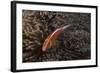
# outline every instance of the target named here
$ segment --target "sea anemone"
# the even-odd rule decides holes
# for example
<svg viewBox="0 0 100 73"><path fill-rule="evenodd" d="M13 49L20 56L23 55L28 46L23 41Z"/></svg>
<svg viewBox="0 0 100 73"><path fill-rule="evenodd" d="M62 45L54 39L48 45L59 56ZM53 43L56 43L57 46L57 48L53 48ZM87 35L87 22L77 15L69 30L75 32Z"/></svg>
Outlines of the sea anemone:
<svg viewBox="0 0 100 73"><path fill-rule="evenodd" d="M51 61L56 61L73 60L89 59L91 58L90 51L91 50L90 45L91 45L90 38L91 33L90 30L91 15L88 13L77 13L65 12L61 12L43 11L25 10L23 10L22 13L22 30L23 36L22 34L23 39L22 43L23 47L22 46L23 54L23 62L34 62ZM45 54L42 49L43 45L43 44L48 37L56 30L61 27L62 27L68 25L73 25L67 29L65 29L53 43L53 46L49 47L50 48Z"/></svg>

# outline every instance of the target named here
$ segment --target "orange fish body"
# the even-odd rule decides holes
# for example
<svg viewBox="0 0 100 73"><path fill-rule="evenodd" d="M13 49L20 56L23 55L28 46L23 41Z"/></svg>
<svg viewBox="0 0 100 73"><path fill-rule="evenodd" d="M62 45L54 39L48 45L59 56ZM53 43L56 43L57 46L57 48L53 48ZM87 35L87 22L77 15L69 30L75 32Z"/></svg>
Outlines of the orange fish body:
<svg viewBox="0 0 100 73"><path fill-rule="evenodd" d="M58 38L56 37L60 37L59 36L64 30L70 26L71 25L67 25L63 27L61 27L57 29L51 34L47 37L43 44L42 51L44 51L44 52L53 45L53 42Z"/></svg>

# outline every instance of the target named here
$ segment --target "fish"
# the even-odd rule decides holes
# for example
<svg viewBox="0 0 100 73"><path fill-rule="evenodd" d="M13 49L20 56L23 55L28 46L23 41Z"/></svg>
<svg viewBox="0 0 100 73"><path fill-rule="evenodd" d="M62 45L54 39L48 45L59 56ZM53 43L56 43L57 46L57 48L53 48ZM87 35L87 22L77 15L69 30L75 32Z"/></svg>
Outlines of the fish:
<svg viewBox="0 0 100 73"><path fill-rule="evenodd" d="M45 52L50 48L51 48L53 44L55 41L64 30L71 26L72 25L65 25L65 26L58 28L47 37L44 42L42 47L42 51Z"/></svg>

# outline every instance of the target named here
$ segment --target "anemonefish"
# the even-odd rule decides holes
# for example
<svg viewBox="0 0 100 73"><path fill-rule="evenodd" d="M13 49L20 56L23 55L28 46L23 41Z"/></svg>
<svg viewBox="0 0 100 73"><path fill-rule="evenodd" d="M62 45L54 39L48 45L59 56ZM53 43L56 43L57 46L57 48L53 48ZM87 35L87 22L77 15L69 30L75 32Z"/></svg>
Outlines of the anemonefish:
<svg viewBox="0 0 100 73"><path fill-rule="evenodd" d="M67 28L71 26L69 25L68 25L58 28L46 38L43 44L42 49L43 52L46 52L48 48L50 48L53 44L53 42L58 38L56 37L60 37L58 36Z"/></svg>

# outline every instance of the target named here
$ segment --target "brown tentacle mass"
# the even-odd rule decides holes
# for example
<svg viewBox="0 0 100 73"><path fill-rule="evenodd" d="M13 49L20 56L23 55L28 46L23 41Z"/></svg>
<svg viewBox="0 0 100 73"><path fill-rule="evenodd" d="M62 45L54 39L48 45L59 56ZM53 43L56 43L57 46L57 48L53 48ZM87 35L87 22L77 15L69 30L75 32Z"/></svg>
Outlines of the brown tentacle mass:
<svg viewBox="0 0 100 73"><path fill-rule="evenodd" d="M91 34L90 30L91 26L91 14L87 13L77 13L65 12L41 11L27 10L23 10L22 13L23 17L22 15L22 47L23 53L22 51L23 57L22 59L23 63L30 62L36 62L53 61L77 60L90 59L91 57L91 46L90 48L91 42ZM45 54L42 50L42 47L44 42L48 36L58 28L68 25L72 24L70 25L73 25L66 30L65 28L64 32L60 34L60 35L53 44L47 52ZM55 44L57 45L54 45Z"/></svg>

